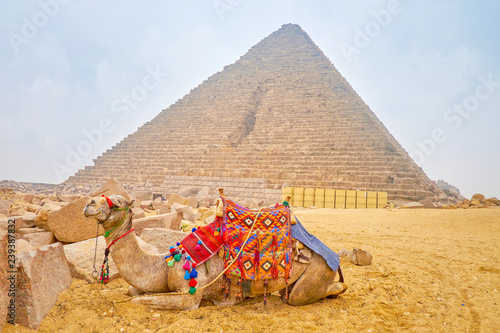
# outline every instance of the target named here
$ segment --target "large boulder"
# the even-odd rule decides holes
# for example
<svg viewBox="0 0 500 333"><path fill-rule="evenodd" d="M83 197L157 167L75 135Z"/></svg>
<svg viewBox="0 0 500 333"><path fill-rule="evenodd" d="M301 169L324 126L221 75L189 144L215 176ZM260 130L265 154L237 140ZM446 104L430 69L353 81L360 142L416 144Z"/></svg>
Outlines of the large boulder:
<svg viewBox="0 0 500 333"><path fill-rule="evenodd" d="M72 200L72 199L65 195L61 193L58 193L56 196L59 201L64 202L71 202Z"/></svg>
<svg viewBox="0 0 500 333"><path fill-rule="evenodd" d="M0 199L0 214L8 215L9 212L10 202L6 200Z"/></svg>
<svg viewBox="0 0 500 333"><path fill-rule="evenodd" d="M7 254L8 236L9 236L8 232L0 229L0 291L0 331L1 331L6 321L6 317L9 310L8 306L9 300L8 293L10 286L11 280L6 280L11 276L7 274L9 264ZM15 308L11 310L15 313ZM12 281L15 283L15 280Z"/></svg>
<svg viewBox="0 0 500 333"><path fill-rule="evenodd" d="M31 227L29 228L22 228L18 229L17 234L22 234L20 235L26 234L42 232L44 232L46 231L40 228L35 227Z"/></svg>
<svg viewBox="0 0 500 333"><path fill-rule="evenodd" d="M64 250L69 266L72 277L88 281L89 282L93 282L92 274L94 270L94 256L96 256L95 268L97 272L96 277L98 278L99 276L106 246L105 237L99 236L97 242L97 251L96 248L96 239L91 239L71 244L63 245ZM119 273L115 264L111 256L109 256L110 280L114 279L119 277Z"/></svg>
<svg viewBox="0 0 500 333"><path fill-rule="evenodd" d="M107 246L104 236L99 236L97 242L97 250L96 247L96 240L92 239L72 244L64 245L64 250L70 269L72 277L88 281L89 282L94 282L93 273L98 280L103 262L104 253ZM110 270L110 280L121 277L112 257L112 256L107 257ZM160 253L154 245L148 244L138 237L139 245L145 252L156 254ZM96 257L95 266L97 273L94 273L94 256Z"/></svg>
<svg viewBox="0 0 500 333"><path fill-rule="evenodd" d="M72 243L81 241L96 237L97 223L94 218L86 218L83 213L85 206L90 197L83 197L74 201L59 210L49 214L48 223L49 228L54 234L57 240L67 243ZM105 234L102 226L99 226L99 235Z"/></svg>
<svg viewBox="0 0 500 333"><path fill-rule="evenodd" d="M35 247L32 246L30 242L24 239L19 239L21 238L16 237L15 243L16 245L16 249L15 247L16 253L29 252L35 250Z"/></svg>
<svg viewBox="0 0 500 333"><path fill-rule="evenodd" d="M188 205L182 205L178 203L174 203L172 206L172 211L174 211L182 213L183 219L193 222L201 216L202 215L198 213L194 213L192 207Z"/></svg>
<svg viewBox="0 0 500 333"><path fill-rule="evenodd" d="M145 228L142 233L140 238L147 243L152 245L156 247L160 253L164 253L169 251L170 246L176 246L176 243L184 239L188 235L181 231L174 230L162 228Z"/></svg>
<svg viewBox="0 0 500 333"><path fill-rule="evenodd" d="M24 234L25 239L29 241L31 245L35 248L39 248L48 245L55 243L57 241L52 232L36 232L38 233L34 233Z"/></svg>
<svg viewBox="0 0 500 333"><path fill-rule="evenodd" d="M186 200L186 204L190 206L195 209L199 207L198 206L199 199L194 197L188 197Z"/></svg>
<svg viewBox="0 0 500 333"><path fill-rule="evenodd" d="M437 206L432 200L428 199L423 199L425 200L421 200L420 203L424 205L424 208L436 208Z"/></svg>
<svg viewBox="0 0 500 333"><path fill-rule="evenodd" d="M42 208L37 212L36 217L34 222L37 227L43 229L47 231L50 231L48 224L48 219L50 214L53 212L60 210L62 207L59 205L52 203L47 202L43 204Z"/></svg>
<svg viewBox="0 0 500 333"><path fill-rule="evenodd" d="M473 195L471 199L470 198L471 203L474 201L478 201L479 203L483 203L484 199L485 201L485 196L483 194L477 193Z"/></svg>
<svg viewBox="0 0 500 333"><path fill-rule="evenodd" d="M25 206L20 204L15 203L10 205L9 211L7 215L9 217L21 216L22 215L26 212L26 210Z"/></svg>
<svg viewBox="0 0 500 333"><path fill-rule="evenodd" d="M180 195L176 194L170 194L167 201L167 204L172 205L175 203L181 204L182 205L186 205L187 203L187 199L184 197Z"/></svg>
<svg viewBox="0 0 500 333"><path fill-rule="evenodd" d="M100 189L90 195L93 197L103 195L108 197L111 195L119 195L123 196L129 203L131 200L131 198L129 194L119 182L112 178L102 185Z"/></svg>
<svg viewBox="0 0 500 333"><path fill-rule="evenodd" d="M146 215L143 209L139 208L134 208L133 211L133 220L138 219L146 217Z"/></svg>
<svg viewBox="0 0 500 333"><path fill-rule="evenodd" d="M400 208L411 209L420 209L425 207L424 204L423 204L419 202L410 202L405 204Z"/></svg>
<svg viewBox="0 0 500 333"><path fill-rule="evenodd" d="M183 214L175 212L173 213L164 214L152 216L139 219L133 220L133 227L135 230L136 235L141 236L142 231L146 228L163 228L175 230L179 230L181 225L182 215Z"/></svg>
<svg viewBox="0 0 500 333"><path fill-rule="evenodd" d="M55 304L60 293L66 289L71 285L72 279L69 267L63 250L63 246L59 243L55 243L30 252L26 252L18 254L16 265L17 269L16 294L15 299L16 312L15 315L17 323L36 330L45 316Z"/></svg>
<svg viewBox="0 0 500 333"><path fill-rule="evenodd" d="M29 219L27 220L29 221L25 221L25 218L22 216L13 216L15 217L0 218L0 229L4 229L7 230L8 226L13 224L15 225L15 229L16 233L19 229L26 228L30 228L33 226Z"/></svg>
<svg viewBox="0 0 500 333"><path fill-rule="evenodd" d="M31 204L33 203L34 195L32 194L26 194L24 197L24 201Z"/></svg>
<svg viewBox="0 0 500 333"><path fill-rule="evenodd" d="M358 248L354 248L353 250L341 249L338 254L341 258L345 258L350 261L356 265L365 266L371 265L371 264L373 257L370 253L364 250L362 250Z"/></svg>
<svg viewBox="0 0 500 333"><path fill-rule="evenodd" d="M500 206L500 200L495 197L490 198L484 200L485 205L490 206Z"/></svg>

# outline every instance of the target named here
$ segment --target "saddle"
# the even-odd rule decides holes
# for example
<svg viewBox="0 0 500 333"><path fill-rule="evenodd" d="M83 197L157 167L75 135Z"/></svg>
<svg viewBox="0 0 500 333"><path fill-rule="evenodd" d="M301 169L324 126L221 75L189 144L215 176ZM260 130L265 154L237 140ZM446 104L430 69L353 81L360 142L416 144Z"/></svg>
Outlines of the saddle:
<svg viewBox="0 0 500 333"><path fill-rule="evenodd" d="M290 211L287 207L280 205L274 208L264 208L259 211L251 210L223 197L222 198L223 208L221 214L209 225L195 229L181 242L182 248L190 258L190 260L198 265L209 259L221 249L222 255L227 269L226 276L235 275L245 280L266 280L281 277L288 278L291 269L292 253L292 246L290 216Z"/></svg>
<svg viewBox="0 0 500 333"><path fill-rule="evenodd" d="M287 207L280 205L274 208L266 208L256 211L241 206L230 200L223 198L224 205L223 228L223 239L224 259L226 267L237 258L233 265L228 269L228 273L239 277L245 280L265 280L283 277L288 278L291 267L292 242L291 235L290 212ZM241 251L240 256L236 255Z"/></svg>

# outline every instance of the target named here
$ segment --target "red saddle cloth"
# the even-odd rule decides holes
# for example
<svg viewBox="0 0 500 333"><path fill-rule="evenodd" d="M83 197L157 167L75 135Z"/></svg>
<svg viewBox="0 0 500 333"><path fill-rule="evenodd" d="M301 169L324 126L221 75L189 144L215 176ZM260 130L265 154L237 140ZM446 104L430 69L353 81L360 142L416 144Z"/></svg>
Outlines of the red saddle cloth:
<svg viewBox="0 0 500 333"><path fill-rule="evenodd" d="M182 247L189 255L192 261L196 263L197 265L202 263L209 259L219 251L222 246L223 242L222 232L221 228L222 218L216 216L216 219L209 225L199 228L190 234L181 241Z"/></svg>

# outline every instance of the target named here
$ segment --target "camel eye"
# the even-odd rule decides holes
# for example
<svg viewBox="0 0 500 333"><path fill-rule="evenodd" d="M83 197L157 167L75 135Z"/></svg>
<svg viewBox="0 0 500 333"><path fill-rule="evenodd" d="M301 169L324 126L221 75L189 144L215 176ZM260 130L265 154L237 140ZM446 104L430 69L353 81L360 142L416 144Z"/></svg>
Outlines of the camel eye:
<svg viewBox="0 0 500 333"><path fill-rule="evenodd" d="M95 204L95 200L92 199L90 204L92 205Z"/></svg>

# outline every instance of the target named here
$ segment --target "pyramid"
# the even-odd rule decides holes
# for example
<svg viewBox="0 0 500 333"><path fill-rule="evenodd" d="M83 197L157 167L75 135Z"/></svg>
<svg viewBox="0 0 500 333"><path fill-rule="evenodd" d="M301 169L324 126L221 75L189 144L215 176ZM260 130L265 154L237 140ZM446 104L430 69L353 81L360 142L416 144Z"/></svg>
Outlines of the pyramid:
<svg viewBox="0 0 500 333"><path fill-rule="evenodd" d="M406 152L311 39L298 25L288 24L262 40L237 61L210 77L183 97L94 161L94 166L87 166L63 183L69 185L101 184L113 177L122 183L128 190L179 193L190 189L207 193L219 187L225 188L225 193L236 199L258 198L279 200L282 186L314 187L388 192L389 199L404 199L417 200L433 197L431 181Z"/></svg>

